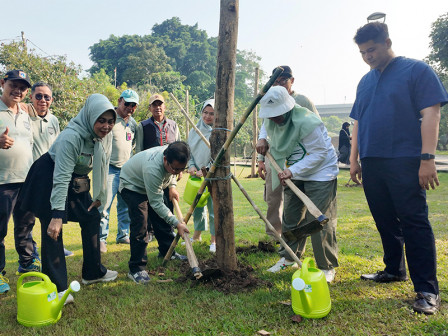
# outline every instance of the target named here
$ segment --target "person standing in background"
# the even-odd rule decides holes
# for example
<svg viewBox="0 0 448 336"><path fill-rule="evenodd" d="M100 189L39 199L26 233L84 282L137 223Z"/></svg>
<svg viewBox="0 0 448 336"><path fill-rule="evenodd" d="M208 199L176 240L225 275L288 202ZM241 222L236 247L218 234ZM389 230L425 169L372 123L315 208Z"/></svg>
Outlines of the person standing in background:
<svg viewBox="0 0 448 336"><path fill-rule="evenodd" d="M117 114L117 120L112 131L113 138L112 143L112 151L110 160L107 184L107 196L105 204L100 206L99 210L102 216L100 228L100 249L102 253L107 252L107 239L109 232L109 220L110 212L114 198L117 196L117 235L116 240L117 244L130 244L129 235L130 217L129 219L128 208L118 191L121 168L129 159L135 146L136 139L135 135L137 127L137 123L132 116L136 109L139 103L139 96L134 90L128 89L123 91L118 100L118 104L115 110Z"/></svg>

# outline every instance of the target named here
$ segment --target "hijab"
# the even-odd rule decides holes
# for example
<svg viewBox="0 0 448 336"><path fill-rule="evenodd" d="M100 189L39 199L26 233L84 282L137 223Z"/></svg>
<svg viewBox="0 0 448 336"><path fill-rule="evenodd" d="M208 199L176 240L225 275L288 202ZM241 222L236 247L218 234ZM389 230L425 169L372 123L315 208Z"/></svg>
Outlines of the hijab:
<svg viewBox="0 0 448 336"><path fill-rule="evenodd" d="M211 153L210 149L196 132L193 128L189 134L188 141L195 164L198 169L209 166L211 157ZM212 131L212 126L205 123L202 117L202 111L208 106L214 107L215 99L209 99L204 102L201 112L201 117L199 121L196 125L206 139L209 139Z"/></svg>
<svg viewBox="0 0 448 336"><path fill-rule="evenodd" d="M267 133L270 138L269 145L269 150L275 160L281 168L283 167L286 159L294 150L299 144L301 140L311 133L314 129L318 127L322 122L318 116L307 109L296 104L292 110L284 114L284 122L280 125L267 118L266 118L264 122ZM272 185L273 191L279 184L279 182L277 174L272 174Z"/></svg>
<svg viewBox="0 0 448 336"><path fill-rule="evenodd" d="M108 98L101 94L92 94L87 99L85 104L76 117L72 118L64 131L77 133L86 141L92 140L94 142L93 165L92 178L93 176L93 200L100 200L102 204L105 204L107 180L108 168L108 158L110 154L112 146L112 131L105 138L99 138L94 131L94 125L98 118L106 111L111 111L116 119L116 113L113 106L108 99Z"/></svg>

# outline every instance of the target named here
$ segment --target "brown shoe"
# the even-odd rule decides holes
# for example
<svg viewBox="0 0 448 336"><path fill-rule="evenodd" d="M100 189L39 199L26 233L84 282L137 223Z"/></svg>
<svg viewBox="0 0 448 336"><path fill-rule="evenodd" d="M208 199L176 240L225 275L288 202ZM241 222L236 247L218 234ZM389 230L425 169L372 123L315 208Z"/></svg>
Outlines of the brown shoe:
<svg viewBox="0 0 448 336"><path fill-rule="evenodd" d="M105 242L104 241L100 241L100 252L102 253L106 253L107 251L107 246Z"/></svg>
<svg viewBox="0 0 448 336"><path fill-rule="evenodd" d="M414 311L418 313L423 313L429 315L431 315L435 313L439 310L441 301L440 296L435 294L424 292L418 292L414 302L412 306Z"/></svg>

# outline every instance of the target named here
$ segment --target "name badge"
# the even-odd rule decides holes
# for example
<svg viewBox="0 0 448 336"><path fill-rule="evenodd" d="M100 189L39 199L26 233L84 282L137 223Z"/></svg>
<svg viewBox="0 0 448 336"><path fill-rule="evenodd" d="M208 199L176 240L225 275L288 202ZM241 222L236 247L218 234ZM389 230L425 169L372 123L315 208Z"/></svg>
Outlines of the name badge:
<svg viewBox="0 0 448 336"><path fill-rule="evenodd" d="M132 139L132 134L130 132L126 132L126 139L127 141L131 141Z"/></svg>

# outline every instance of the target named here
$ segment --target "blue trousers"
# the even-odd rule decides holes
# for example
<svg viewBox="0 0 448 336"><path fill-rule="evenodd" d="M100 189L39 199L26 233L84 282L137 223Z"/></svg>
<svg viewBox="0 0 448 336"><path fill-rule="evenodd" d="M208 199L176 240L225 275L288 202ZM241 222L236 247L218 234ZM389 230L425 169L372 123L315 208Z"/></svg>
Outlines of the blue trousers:
<svg viewBox="0 0 448 336"><path fill-rule="evenodd" d="M420 158L396 158L392 159L378 158L363 158L362 163L362 174L364 190L368 204L378 230L380 234L384 252L385 271L390 274L401 276L406 275L404 247L406 247L406 255L410 276L416 292L439 293L438 283L436 275L436 259L435 238L428 217L428 207L426 201L426 191L419 186L418 174L420 163Z"/></svg>
<svg viewBox="0 0 448 336"><path fill-rule="evenodd" d="M105 204L98 209L101 213L100 236L100 240L106 242L109 232L109 224L110 212L114 198L117 196L117 235L116 240L124 239L129 237L130 217L129 219L128 207L118 192L119 184L119 179L121 168L118 168L112 165L109 165L109 171L107 183L107 198Z"/></svg>

